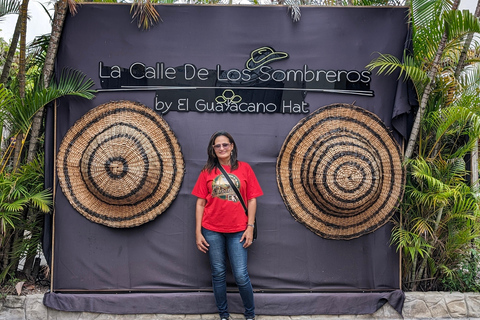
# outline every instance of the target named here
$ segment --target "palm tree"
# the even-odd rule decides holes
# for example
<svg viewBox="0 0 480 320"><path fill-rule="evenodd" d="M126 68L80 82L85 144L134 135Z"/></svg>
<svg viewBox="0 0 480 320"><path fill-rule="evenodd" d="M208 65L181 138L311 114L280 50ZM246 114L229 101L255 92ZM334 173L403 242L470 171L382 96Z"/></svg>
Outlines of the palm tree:
<svg viewBox="0 0 480 320"><path fill-rule="evenodd" d="M65 18L68 10L74 15L76 12L76 4L74 0L60 0L55 3L55 8L54 17L52 23L52 31L50 36L49 43L44 62L42 74L43 85L47 88L50 84L54 69L54 63L62 31ZM26 132L29 133L29 139L28 150L26 158L27 163L32 161L36 157L38 148L38 143L44 116L44 103L41 107L35 106L27 112L32 112L28 115L29 123L31 120L31 125ZM139 0L132 3L133 18L137 19L139 28L147 29L159 21L160 17L150 0ZM24 271L29 274L30 269L34 255L27 258ZM18 150L14 153L19 155L25 142L24 139L18 139L19 143L17 145ZM18 163L17 158L14 158L14 163ZM23 137L21 132L18 137ZM28 127L24 126L24 131Z"/></svg>
<svg viewBox="0 0 480 320"><path fill-rule="evenodd" d="M403 62L389 55L381 55L368 66L372 69L377 68L379 73L389 74L397 69L414 83L420 103L405 155L407 172L407 179L405 197L401 209L402 215L392 238L397 247L404 250L403 261L405 288L416 290L421 287L427 290L438 289L452 281L460 281L461 266L464 262L472 245L472 239L479 236L479 230L475 226L479 219L478 200L466 181L467 173L464 157L473 150L480 135L480 124L475 106L480 106L480 101L476 92L469 90L464 77L460 76L465 64L459 59L466 44L465 39L469 33L480 31L478 18L468 12L457 11L458 0L452 3L440 0L413 0L412 4L413 52L405 53ZM477 86L480 74L470 74Z"/></svg>
<svg viewBox="0 0 480 320"><path fill-rule="evenodd" d="M0 83L6 83L10 73L10 68L17 48L18 42L24 21L25 19L25 34L26 32L26 24L27 12L28 4L29 0L23 0L20 8L19 15L17 21L9 50L7 54L6 62L3 67L2 73L0 77Z"/></svg>
<svg viewBox="0 0 480 320"><path fill-rule="evenodd" d="M44 87L39 74L39 78L34 86L27 88L24 99L19 95L14 93L2 86L0 88L0 121L9 126L10 132L14 133L16 144L9 147L18 149L21 155L26 140L17 138L28 136L32 125L32 120L35 114L47 104L61 97L71 95L91 99L94 97L94 91L90 89L93 85L93 81L85 78L83 74L77 71L71 70L66 70L61 75L58 83L53 83L47 88ZM22 227L22 223L28 221L34 224L39 222L39 218L38 211L30 209L27 203L22 209L23 215L19 218L22 222L13 230L2 238L5 243L3 249L4 268L7 266L5 261L14 262L18 260L11 260L12 252L16 251L16 243L22 243L24 231ZM6 166L8 159L8 155L13 153L7 149L1 162L0 175L8 176L9 173L17 176L17 172L10 173ZM36 253L35 251L27 252L25 267L27 271L27 276ZM13 158L19 163L14 163L14 167L21 168L22 164L20 159ZM26 164L33 163L38 155ZM17 210L13 214L18 217ZM5 217L3 221L9 221ZM9 241L4 238L7 237Z"/></svg>
<svg viewBox="0 0 480 320"><path fill-rule="evenodd" d="M64 0L60 0L55 5L55 10L52 25L52 31L50 36L49 43L44 62L42 75L44 86L48 87L53 74L55 57L57 52L61 34L63 29L63 25L67 12L67 8L70 7L70 11L74 14L76 10L74 1ZM38 139L40 135L40 131L44 115L44 110L42 106L35 114L32 123L32 127L30 139L29 148L27 155L27 162L31 161L36 156L38 145Z"/></svg>

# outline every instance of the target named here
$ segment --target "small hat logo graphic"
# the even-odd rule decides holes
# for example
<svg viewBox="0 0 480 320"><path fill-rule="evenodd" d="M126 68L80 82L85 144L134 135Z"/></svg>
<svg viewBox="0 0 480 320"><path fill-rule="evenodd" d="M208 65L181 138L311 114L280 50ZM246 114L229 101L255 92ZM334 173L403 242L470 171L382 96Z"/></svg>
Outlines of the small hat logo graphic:
<svg viewBox="0 0 480 320"><path fill-rule="evenodd" d="M274 61L288 58L288 54L284 52L276 52L272 47L264 46L266 47L261 47L251 52L250 57L247 61L245 65L248 70L255 70L259 68L264 65L268 64Z"/></svg>

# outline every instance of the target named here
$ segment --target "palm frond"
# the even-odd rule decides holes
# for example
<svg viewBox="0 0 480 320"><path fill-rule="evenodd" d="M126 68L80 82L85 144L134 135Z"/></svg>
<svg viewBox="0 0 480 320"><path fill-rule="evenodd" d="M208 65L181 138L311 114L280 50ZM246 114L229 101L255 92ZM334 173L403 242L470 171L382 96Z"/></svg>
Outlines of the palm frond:
<svg viewBox="0 0 480 320"><path fill-rule="evenodd" d="M6 112L6 108L10 105L12 104L14 96L13 95L11 91L5 88L3 84L0 84L0 120L3 124L8 117L8 113Z"/></svg>
<svg viewBox="0 0 480 320"><path fill-rule="evenodd" d="M4 16L8 15L9 14L18 14L20 9L21 3L20 1L16 0L0 0L0 21L3 20Z"/></svg>
<svg viewBox="0 0 480 320"><path fill-rule="evenodd" d="M160 21L162 21L160 16L158 12L155 7L150 0L134 0L131 7L130 12L131 14L133 11L132 17L132 21L137 19L137 27L147 31L151 26L156 24Z"/></svg>
<svg viewBox="0 0 480 320"><path fill-rule="evenodd" d="M414 177L418 183L422 184L430 190L435 190L435 192L443 192L449 188L439 179L435 176L432 168L428 162L423 159L415 159L415 161L410 164L411 172L412 177Z"/></svg>
<svg viewBox="0 0 480 320"><path fill-rule="evenodd" d="M292 20L295 22L297 22L300 20L301 16L300 4L301 4L299 0L285 0L285 3L288 7L289 12L290 10Z"/></svg>
<svg viewBox="0 0 480 320"><path fill-rule="evenodd" d="M50 40L50 34L44 34L46 35L37 36L28 46L28 57L29 67L32 67L40 65L43 66L45 59ZM31 68L26 67L29 69Z"/></svg>
<svg viewBox="0 0 480 320"><path fill-rule="evenodd" d="M428 234L431 238L433 235L433 231L434 231L430 221L426 220L424 217L418 217L416 218L411 220L412 226L411 230L416 234L423 235L424 237Z"/></svg>
<svg viewBox="0 0 480 320"><path fill-rule="evenodd" d="M428 83L428 77L425 71L420 68L415 64L415 60L410 56L405 53L402 62L399 59L392 55L386 54L380 54L378 58L375 59L365 67L371 71L377 68L377 74L390 75L397 71L399 72L399 79L403 76L404 79L410 78L414 83L423 84Z"/></svg>
<svg viewBox="0 0 480 320"><path fill-rule="evenodd" d="M460 104L466 106L470 105L473 110L476 108L480 109L480 89L480 64L477 63L465 69L460 76L458 81L461 87L462 94L458 96L458 100L460 100Z"/></svg>
<svg viewBox="0 0 480 320"><path fill-rule="evenodd" d="M10 212L18 212L24 210L28 203L29 203L28 199L24 198L23 198L7 203L3 203L1 207L2 207L3 210ZM14 193L20 193L18 190Z"/></svg>
<svg viewBox="0 0 480 320"><path fill-rule="evenodd" d="M48 101L44 102L43 105L61 97L62 96L72 95L73 96L78 96L87 99L94 99L96 91L90 88L94 85L93 80L86 78L86 75L79 71L72 69L66 69L62 71L59 81L51 84L49 88L53 92L49 93L45 93L44 96L48 97ZM43 99L39 99L40 101Z"/></svg>
<svg viewBox="0 0 480 320"><path fill-rule="evenodd" d="M420 255L422 257L428 255L428 249L433 247L427 243L423 237L419 235L409 231L402 228L397 227L393 229L392 234L391 243L397 245L397 250L403 249L405 253L409 255L413 261L416 255Z"/></svg>
<svg viewBox="0 0 480 320"><path fill-rule="evenodd" d="M69 11L72 15L72 16L76 15L77 11L77 1L75 0L59 0L62 1L67 1L67 3Z"/></svg>
<svg viewBox="0 0 480 320"><path fill-rule="evenodd" d="M45 4L39 2L39 3L42 7L44 11L47 15L49 17L49 21L52 22L53 22L53 17L52 15L45 5Z"/></svg>
<svg viewBox="0 0 480 320"><path fill-rule="evenodd" d="M415 57L420 63L428 65L433 60L437 50L440 41L444 32L444 26L443 20L436 19L434 20L430 20L424 25L420 28L415 28L415 31L413 35L413 53ZM429 69L426 66L425 69Z"/></svg>
<svg viewBox="0 0 480 320"><path fill-rule="evenodd" d="M452 6L452 2L449 0L416 0L411 2L412 6L412 19L416 28L421 28L423 27L432 21L436 21L441 16L443 12L451 10Z"/></svg>
<svg viewBox="0 0 480 320"><path fill-rule="evenodd" d="M37 85L27 91L24 100L17 96L14 97L12 103L2 105L3 116L7 119L10 124L15 124L14 131L18 130L24 133L29 131L33 117L41 108L58 98L69 95L77 96L88 99L92 99L96 91L91 89L94 83L91 79L87 79L83 73L71 69L67 69L62 72L58 83L51 83L50 88L43 88L40 84L40 74L38 74Z"/></svg>
<svg viewBox="0 0 480 320"><path fill-rule="evenodd" d="M43 190L39 192L30 196L28 199L33 206L35 208L41 211L42 212L46 213L50 211L50 207L52 203L52 198L51 200L52 193L48 190Z"/></svg>
<svg viewBox="0 0 480 320"><path fill-rule="evenodd" d="M467 10L453 10L444 13L445 26L447 33L449 42L453 39L462 37L467 34L471 32L480 32L480 22L476 16Z"/></svg>

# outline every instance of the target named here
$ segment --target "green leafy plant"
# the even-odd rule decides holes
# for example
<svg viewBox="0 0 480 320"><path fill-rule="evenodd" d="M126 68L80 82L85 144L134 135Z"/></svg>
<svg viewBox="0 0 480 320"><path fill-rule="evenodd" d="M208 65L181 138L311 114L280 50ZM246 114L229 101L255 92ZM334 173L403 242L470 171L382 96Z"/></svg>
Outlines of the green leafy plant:
<svg viewBox="0 0 480 320"><path fill-rule="evenodd" d="M8 280L8 275L15 271L19 260L30 250L36 251L39 244L39 232L38 225L31 222L37 219L30 220L25 219L29 210L34 212L33 217L38 214L43 214L50 211L51 202L51 194L49 190L45 190L43 186L43 156L41 155L33 161L19 168L19 170L13 173L4 172L0 174L0 225L1 229L0 238L0 263L2 263L2 271L0 274L0 284ZM31 235L30 237L18 237L14 231L18 229L25 231ZM10 251L11 246L17 250Z"/></svg>
<svg viewBox="0 0 480 320"><path fill-rule="evenodd" d="M441 280L440 288L445 291L475 292L480 292L480 252L478 251L479 245L478 243L473 243L469 253L463 256L464 259L453 269L449 269L448 275Z"/></svg>
<svg viewBox="0 0 480 320"><path fill-rule="evenodd" d="M477 18L469 12L456 10L459 1L425 0L412 0L411 5L413 37L413 50L406 51L402 61L388 54L381 54L367 67L381 74L390 75L396 72L400 78L413 82L420 104L417 114L418 126L413 128L414 134L409 143L413 148L407 148L405 165L407 172L404 198L401 207L401 216L394 229L392 242L402 253L403 285L406 290L472 289L478 286L478 278L473 276L472 252L478 252L478 243L473 240L480 236L478 225L480 221L478 186L468 180L470 173L465 162L476 148L480 133L478 84L480 80L477 64L479 60L476 43L468 41L470 33L480 31L480 24Z"/></svg>

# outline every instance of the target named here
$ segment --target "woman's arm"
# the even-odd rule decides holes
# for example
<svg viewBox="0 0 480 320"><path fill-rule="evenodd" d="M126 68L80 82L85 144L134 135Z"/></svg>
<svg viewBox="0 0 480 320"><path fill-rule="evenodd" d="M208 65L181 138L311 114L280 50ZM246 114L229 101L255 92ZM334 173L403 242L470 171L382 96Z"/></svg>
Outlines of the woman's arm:
<svg viewBox="0 0 480 320"><path fill-rule="evenodd" d="M196 242L197 248L201 251L205 253L208 251L209 244L208 243L203 236L202 231L201 233L202 226L201 226L204 210L206 203L206 199L198 198L197 197L196 206L196 238Z"/></svg>
<svg viewBox="0 0 480 320"><path fill-rule="evenodd" d="M255 218L256 213L257 203L256 198L253 198L248 200L247 204L248 214L248 220L246 229L240 241L241 242L245 240L244 244L243 242L243 247L246 248L250 246L253 242L253 234Z"/></svg>

